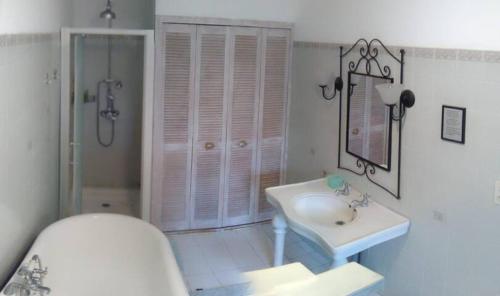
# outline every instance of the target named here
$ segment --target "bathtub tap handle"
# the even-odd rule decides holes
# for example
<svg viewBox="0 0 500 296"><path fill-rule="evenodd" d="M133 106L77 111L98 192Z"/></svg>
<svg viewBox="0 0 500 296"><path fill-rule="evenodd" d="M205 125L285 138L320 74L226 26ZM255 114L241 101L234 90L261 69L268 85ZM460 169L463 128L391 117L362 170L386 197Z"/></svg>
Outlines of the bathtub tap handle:
<svg viewBox="0 0 500 296"><path fill-rule="evenodd" d="M31 270L29 270L27 266L21 266L17 272L18 275L24 278L25 278L29 275L31 274Z"/></svg>
<svg viewBox="0 0 500 296"><path fill-rule="evenodd" d="M28 287L23 284L15 282L10 282L6 287L3 292L6 295L24 296L28 296L32 293L31 292L28 288Z"/></svg>
<svg viewBox="0 0 500 296"><path fill-rule="evenodd" d="M43 285L36 285L32 287L31 286L31 290L37 292L38 294L43 296L46 295L50 294L51 290L50 288L42 286Z"/></svg>
<svg viewBox="0 0 500 296"><path fill-rule="evenodd" d="M35 268L32 272L32 276L34 279L38 279L38 281L40 281L46 276L48 272L48 268L47 267L43 269L41 269Z"/></svg>

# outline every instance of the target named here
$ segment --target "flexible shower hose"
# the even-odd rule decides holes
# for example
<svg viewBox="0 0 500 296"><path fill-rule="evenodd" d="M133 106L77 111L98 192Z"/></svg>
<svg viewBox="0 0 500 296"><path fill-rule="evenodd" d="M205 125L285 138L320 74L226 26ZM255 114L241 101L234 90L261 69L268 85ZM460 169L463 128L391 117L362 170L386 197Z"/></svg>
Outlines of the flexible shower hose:
<svg viewBox="0 0 500 296"><path fill-rule="evenodd" d="M108 142L104 142L101 137L100 128L100 110L101 90L101 85L106 82L100 81L102 82L99 82L97 87L96 104L96 129L97 139L100 145L104 147L109 147L113 144L115 135L115 124L114 120L111 121L112 127L111 136Z"/></svg>

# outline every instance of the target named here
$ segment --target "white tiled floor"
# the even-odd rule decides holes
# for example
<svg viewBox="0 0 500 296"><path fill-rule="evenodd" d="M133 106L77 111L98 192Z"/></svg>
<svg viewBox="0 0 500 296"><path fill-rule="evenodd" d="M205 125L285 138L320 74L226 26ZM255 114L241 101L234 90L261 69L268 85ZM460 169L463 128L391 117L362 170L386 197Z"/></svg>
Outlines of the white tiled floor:
<svg viewBox="0 0 500 296"><path fill-rule="evenodd" d="M239 229L213 232L168 235L173 247L181 269L188 286L193 295L241 295L243 289L237 285L243 283L242 272L267 268L272 266L274 233L270 224L263 224ZM323 251L314 244L289 231L287 235L285 254L287 262L301 262L312 271L317 273L325 271L329 268L331 261ZM211 289L216 292L208 294L195 291ZM231 294L221 294L221 287L226 290L231 289Z"/></svg>

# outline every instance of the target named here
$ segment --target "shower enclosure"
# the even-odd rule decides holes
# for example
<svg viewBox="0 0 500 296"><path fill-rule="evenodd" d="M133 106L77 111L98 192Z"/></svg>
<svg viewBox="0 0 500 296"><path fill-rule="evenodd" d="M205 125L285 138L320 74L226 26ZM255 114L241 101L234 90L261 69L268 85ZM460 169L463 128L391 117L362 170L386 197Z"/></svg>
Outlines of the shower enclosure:
<svg viewBox="0 0 500 296"><path fill-rule="evenodd" d="M65 217L82 213L103 212L118 213L139 217L149 221L150 211L152 129L153 123L154 35L152 30L123 30L110 28L112 20L115 16L111 9L107 9L101 14L109 23L109 28L95 29L63 28L61 35L62 76L61 83L60 216Z"/></svg>

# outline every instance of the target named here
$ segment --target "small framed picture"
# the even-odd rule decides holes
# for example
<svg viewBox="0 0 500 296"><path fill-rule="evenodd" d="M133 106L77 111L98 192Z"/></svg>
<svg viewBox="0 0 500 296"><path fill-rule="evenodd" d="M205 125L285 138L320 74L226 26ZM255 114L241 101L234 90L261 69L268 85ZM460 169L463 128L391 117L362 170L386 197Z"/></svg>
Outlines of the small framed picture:
<svg viewBox="0 0 500 296"><path fill-rule="evenodd" d="M441 136L442 140L444 140L462 144L465 144L466 115L466 108L455 107L443 105L442 110L442 117Z"/></svg>

